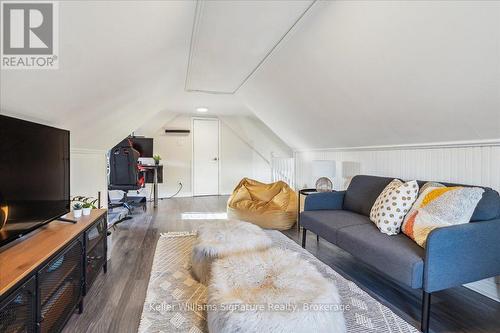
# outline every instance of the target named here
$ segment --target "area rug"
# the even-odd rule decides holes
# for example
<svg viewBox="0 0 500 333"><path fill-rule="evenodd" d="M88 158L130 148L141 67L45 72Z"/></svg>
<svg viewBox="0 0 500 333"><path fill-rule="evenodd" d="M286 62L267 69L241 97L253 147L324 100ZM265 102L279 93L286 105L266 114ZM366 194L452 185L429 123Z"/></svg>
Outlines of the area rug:
<svg viewBox="0 0 500 333"><path fill-rule="evenodd" d="M207 291L205 286L194 280L190 272L190 255L196 237L195 233L169 233L161 235L157 245L151 274L139 329L139 333L166 332L185 332L190 333L207 332L206 319L206 303ZM323 276L334 281L338 289L344 310L347 332L358 333L372 332L389 333L415 333L419 331L369 295L354 283L346 279L280 232L269 230L268 235L272 238L274 246L298 252L303 259L313 264Z"/></svg>

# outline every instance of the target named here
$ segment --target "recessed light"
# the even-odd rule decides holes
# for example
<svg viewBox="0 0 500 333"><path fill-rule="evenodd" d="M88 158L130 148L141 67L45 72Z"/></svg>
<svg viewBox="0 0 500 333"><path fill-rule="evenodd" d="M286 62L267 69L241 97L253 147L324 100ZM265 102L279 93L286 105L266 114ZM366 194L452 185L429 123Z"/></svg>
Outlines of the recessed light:
<svg viewBox="0 0 500 333"><path fill-rule="evenodd" d="M206 107L197 107L196 110L197 112L204 113L208 112L208 108Z"/></svg>

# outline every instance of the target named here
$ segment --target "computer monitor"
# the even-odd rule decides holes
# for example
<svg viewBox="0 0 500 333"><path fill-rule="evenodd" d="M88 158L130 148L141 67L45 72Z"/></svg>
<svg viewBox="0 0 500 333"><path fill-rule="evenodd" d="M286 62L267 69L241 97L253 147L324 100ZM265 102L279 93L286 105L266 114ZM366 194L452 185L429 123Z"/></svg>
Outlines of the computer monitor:
<svg viewBox="0 0 500 333"><path fill-rule="evenodd" d="M133 148L139 151L141 157L153 157L153 138L135 137L133 139L132 137L132 142Z"/></svg>
<svg viewBox="0 0 500 333"><path fill-rule="evenodd" d="M120 142L115 148L124 146L129 147L129 142L133 143L132 144L132 147L140 153L140 157L153 157L153 138L139 137L128 137Z"/></svg>

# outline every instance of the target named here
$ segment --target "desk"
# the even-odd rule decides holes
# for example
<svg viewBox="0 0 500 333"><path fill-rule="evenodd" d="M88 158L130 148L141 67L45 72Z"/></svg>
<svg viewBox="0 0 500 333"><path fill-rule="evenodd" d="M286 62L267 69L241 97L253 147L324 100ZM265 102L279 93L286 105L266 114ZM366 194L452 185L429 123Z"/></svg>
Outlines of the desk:
<svg viewBox="0 0 500 333"><path fill-rule="evenodd" d="M154 174L153 179L153 207L157 209L158 203L158 169L163 166L161 165L158 164L154 165L141 165L140 167L144 170L153 170Z"/></svg>

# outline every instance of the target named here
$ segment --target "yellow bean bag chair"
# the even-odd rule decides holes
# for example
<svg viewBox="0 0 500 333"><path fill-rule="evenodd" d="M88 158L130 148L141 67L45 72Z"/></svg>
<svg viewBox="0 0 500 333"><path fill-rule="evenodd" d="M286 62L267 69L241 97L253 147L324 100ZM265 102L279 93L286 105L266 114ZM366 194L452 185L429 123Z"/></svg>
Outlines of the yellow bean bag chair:
<svg viewBox="0 0 500 333"><path fill-rule="evenodd" d="M297 215L297 194L284 182L280 181L270 184L266 184L244 177L236 187L228 201L227 210L229 218L241 220L253 223L263 228L271 229L284 230L290 229L296 221Z"/></svg>

